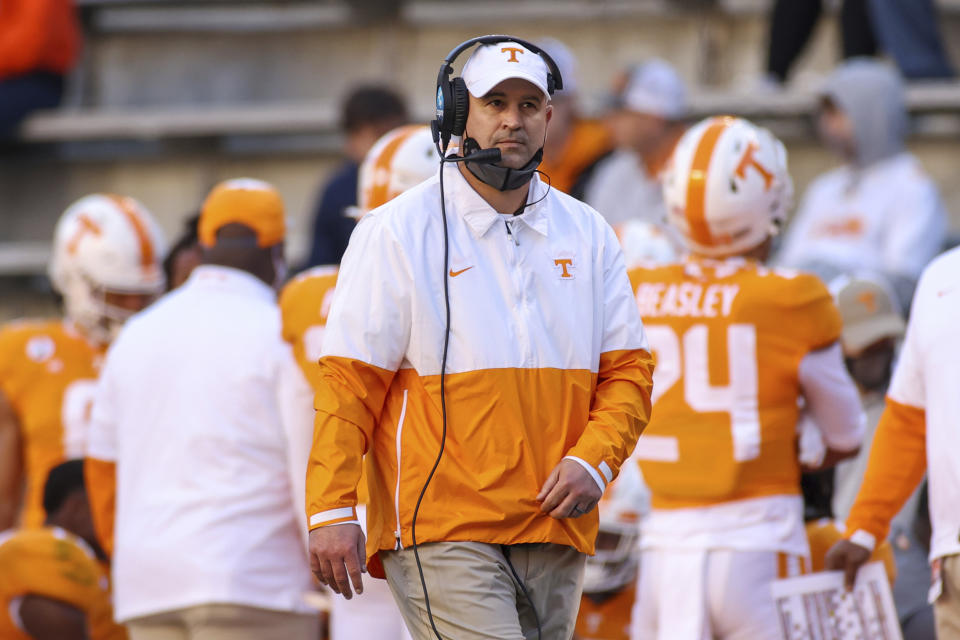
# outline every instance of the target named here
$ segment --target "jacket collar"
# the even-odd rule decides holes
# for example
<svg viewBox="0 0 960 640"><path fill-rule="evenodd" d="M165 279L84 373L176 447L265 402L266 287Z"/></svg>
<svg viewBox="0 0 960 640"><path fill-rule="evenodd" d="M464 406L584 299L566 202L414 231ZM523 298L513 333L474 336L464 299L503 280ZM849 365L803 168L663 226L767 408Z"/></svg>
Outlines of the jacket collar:
<svg viewBox="0 0 960 640"><path fill-rule="evenodd" d="M484 236L502 216L474 190L461 173L458 166L452 163L443 165L445 186L448 188L447 195L456 215L461 216L476 238ZM523 213L512 218L544 236L548 236L548 226L547 206L548 199L544 198L549 188L540 179L538 174L531 179L527 202L536 204L529 205Z"/></svg>
<svg viewBox="0 0 960 640"><path fill-rule="evenodd" d="M209 287L224 291L229 291L271 302L276 302L276 292L272 288L255 276L243 270L219 265L206 264L195 267L184 287Z"/></svg>

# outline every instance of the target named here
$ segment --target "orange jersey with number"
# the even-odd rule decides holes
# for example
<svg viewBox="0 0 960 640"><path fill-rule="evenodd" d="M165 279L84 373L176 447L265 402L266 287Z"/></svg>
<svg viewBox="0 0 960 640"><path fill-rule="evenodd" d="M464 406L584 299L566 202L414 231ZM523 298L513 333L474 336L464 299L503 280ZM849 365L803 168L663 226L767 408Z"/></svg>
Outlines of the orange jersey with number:
<svg viewBox="0 0 960 640"><path fill-rule="evenodd" d="M281 312L283 339L293 346L294 355L308 381L315 387L318 377L323 334L337 280L337 266L321 266L309 269L300 274L287 283L280 294L279 303Z"/></svg>
<svg viewBox="0 0 960 640"><path fill-rule="evenodd" d="M336 285L338 269L334 266L319 266L304 271L288 282L281 292L279 302L281 313L283 339L292 346L294 355L304 375L315 390L319 380L319 361L321 353L323 334ZM360 503L366 504L370 498L364 471L358 485L358 499Z"/></svg>
<svg viewBox="0 0 960 640"><path fill-rule="evenodd" d="M42 492L50 469L63 461L84 456L95 387L102 351L86 339L66 321L21 322L8 324L0 330L0 390L10 402L19 421L26 486L21 522L27 526L39 526L43 523Z"/></svg>
<svg viewBox="0 0 960 640"><path fill-rule="evenodd" d="M812 275L765 267L753 261L738 258L721 261L695 260L659 267L635 269L629 273L655 362L652 417L635 450L656 509L708 506L742 499L799 493L799 464L797 459L798 369L805 354L836 342L842 329L839 313L825 285Z"/></svg>
<svg viewBox="0 0 960 640"><path fill-rule="evenodd" d="M107 574L90 549L83 541L60 528L45 527L10 531L0 534L0 638L7 640L30 640L30 636L23 630L14 616L18 610L17 601L27 595L40 596L71 605L85 614L89 640L124 640L127 636L124 629L114 623Z"/></svg>
<svg viewBox="0 0 960 640"><path fill-rule="evenodd" d="M632 583L608 599L598 603L593 600L586 594L582 595L574 636L575 640L630 640L630 624L631 614L636 596L636 587Z"/></svg>

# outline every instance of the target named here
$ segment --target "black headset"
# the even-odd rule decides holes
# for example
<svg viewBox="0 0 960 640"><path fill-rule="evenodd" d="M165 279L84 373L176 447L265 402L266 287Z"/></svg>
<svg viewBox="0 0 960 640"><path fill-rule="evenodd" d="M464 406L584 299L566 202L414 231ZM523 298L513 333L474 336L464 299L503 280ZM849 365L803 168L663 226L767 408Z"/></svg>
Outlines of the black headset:
<svg viewBox="0 0 960 640"><path fill-rule="evenodd" d="M436 117L431 124L434 140L445 153L451 137L463 135L469 110L469 95L465 82L461 77L451 78L453 71L452 63L466 50L478 44L486 45L510 42L519 44L542 58L548 67L547 82L547 93L552 96L556 90L563 90L562 75L555 61L540 47L522 39L506 35L486 35L467 40L451 50L442 63L438 72L436 96Z"/></svg>

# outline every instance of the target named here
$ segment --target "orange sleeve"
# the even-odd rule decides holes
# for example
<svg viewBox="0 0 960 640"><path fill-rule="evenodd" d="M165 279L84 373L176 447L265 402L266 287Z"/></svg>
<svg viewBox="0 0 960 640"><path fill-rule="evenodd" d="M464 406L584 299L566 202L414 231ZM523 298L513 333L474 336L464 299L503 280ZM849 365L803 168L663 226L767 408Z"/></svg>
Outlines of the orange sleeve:
<svg viewBox="0 0 960 640"><path fill-rule="evenodd" d="M116 463L104 461L93 458L86 458L84 464L84 478L91 510L95 533L99 542L105 553L110 557L113 553L115 510L116 482Z"/></svg>
<svg viewBox="0 0 960 640"><path fill-rule="evenodd" d="M69 537L50 535L47 530L26 530L27 532L13 542L8 542L10 555L3 558L4 576L16 596L32 595L54 599L73 606L87 613L96 606L98 600L107 601L106 587L107 583L106 577L94 559L90 557Z"/></svg>
<svg viewBox="0 0 960 640"><path fill-rule="evenodd" d="M565 454L584 461L590 465L609 483L615 478L621 465L631 454L641 433L649 421L651 413L652 378L654 365L651 353L642 349L631 349L606 352L601 354L596 388L587 425L576 445Z"/></svg>
<svg viewBox="0 0 960 640"><path fill-rule="evenodd" d="M869 457L864 479L847 520L847 537L856 536L859 530L871 535L878 544L888 536L890 522L922 480L926 470L926 422L924 410L897 402L888 397L885 409L878 424Z"/></svg>
<svg viewBox="0 0 960 640"><path fill-rule="evenodd" d="M824 283L814 275L807 273L775 270L773 274L781 274L787 277L764 278L765 286L757 289L757 293L765 298L762 304L769 312L762 314L757 323L765 325L778 334L785 332L784 318L789 318L788 334L802 353L818 350L831 345L839 339L842 328L842 319L832 296Z"/></svg>
<svg viewBox="0 0 960 640"><path fill-rule="evenodd" d="M382 410L387 392L396 373L358 360L328 355L320 360L320 380L315 399L316 416L313 442L307 467L306 505L309 529L356 520L357 490L361 477L363 456L371 439L375 423Z"/></svg>

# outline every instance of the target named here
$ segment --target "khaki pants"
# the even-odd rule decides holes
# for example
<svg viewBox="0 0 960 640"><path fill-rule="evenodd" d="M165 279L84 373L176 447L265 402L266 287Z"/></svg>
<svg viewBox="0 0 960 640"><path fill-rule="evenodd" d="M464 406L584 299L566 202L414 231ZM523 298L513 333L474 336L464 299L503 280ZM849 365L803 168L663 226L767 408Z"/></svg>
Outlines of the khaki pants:
<svg viewBox="0 0 960 640"><path fill-rule="evenodd" d="M441 636L446 640L535 640L538 636L534 612L509 569L505 549L539 616L543 640L569 640L573 633L581 595L585 555L570 547L544 543L507 546L469 542L424 543L419 550L434 620ZM411 549L380 553L389 585L409 631L415 640L435 640L427 612L414 554Z"/></svg>
<svg viewBox="0 0 960 640"><path fill-rule="evenodd" d="M934 604L934 610L938 640L960 640L960 554L943 557L941 566L943 587L942 593Z"/></svg>
<svg viewBox="0 0 960 640"><path fill-rule="evenodd" d="M269 638L282 638L286 640L316 640L319 636L319 614L302 614L290 612L268 610L244 606L220 604L210 604L181 609L131 620L127 624L131 640L263 640Z"/></svg>

